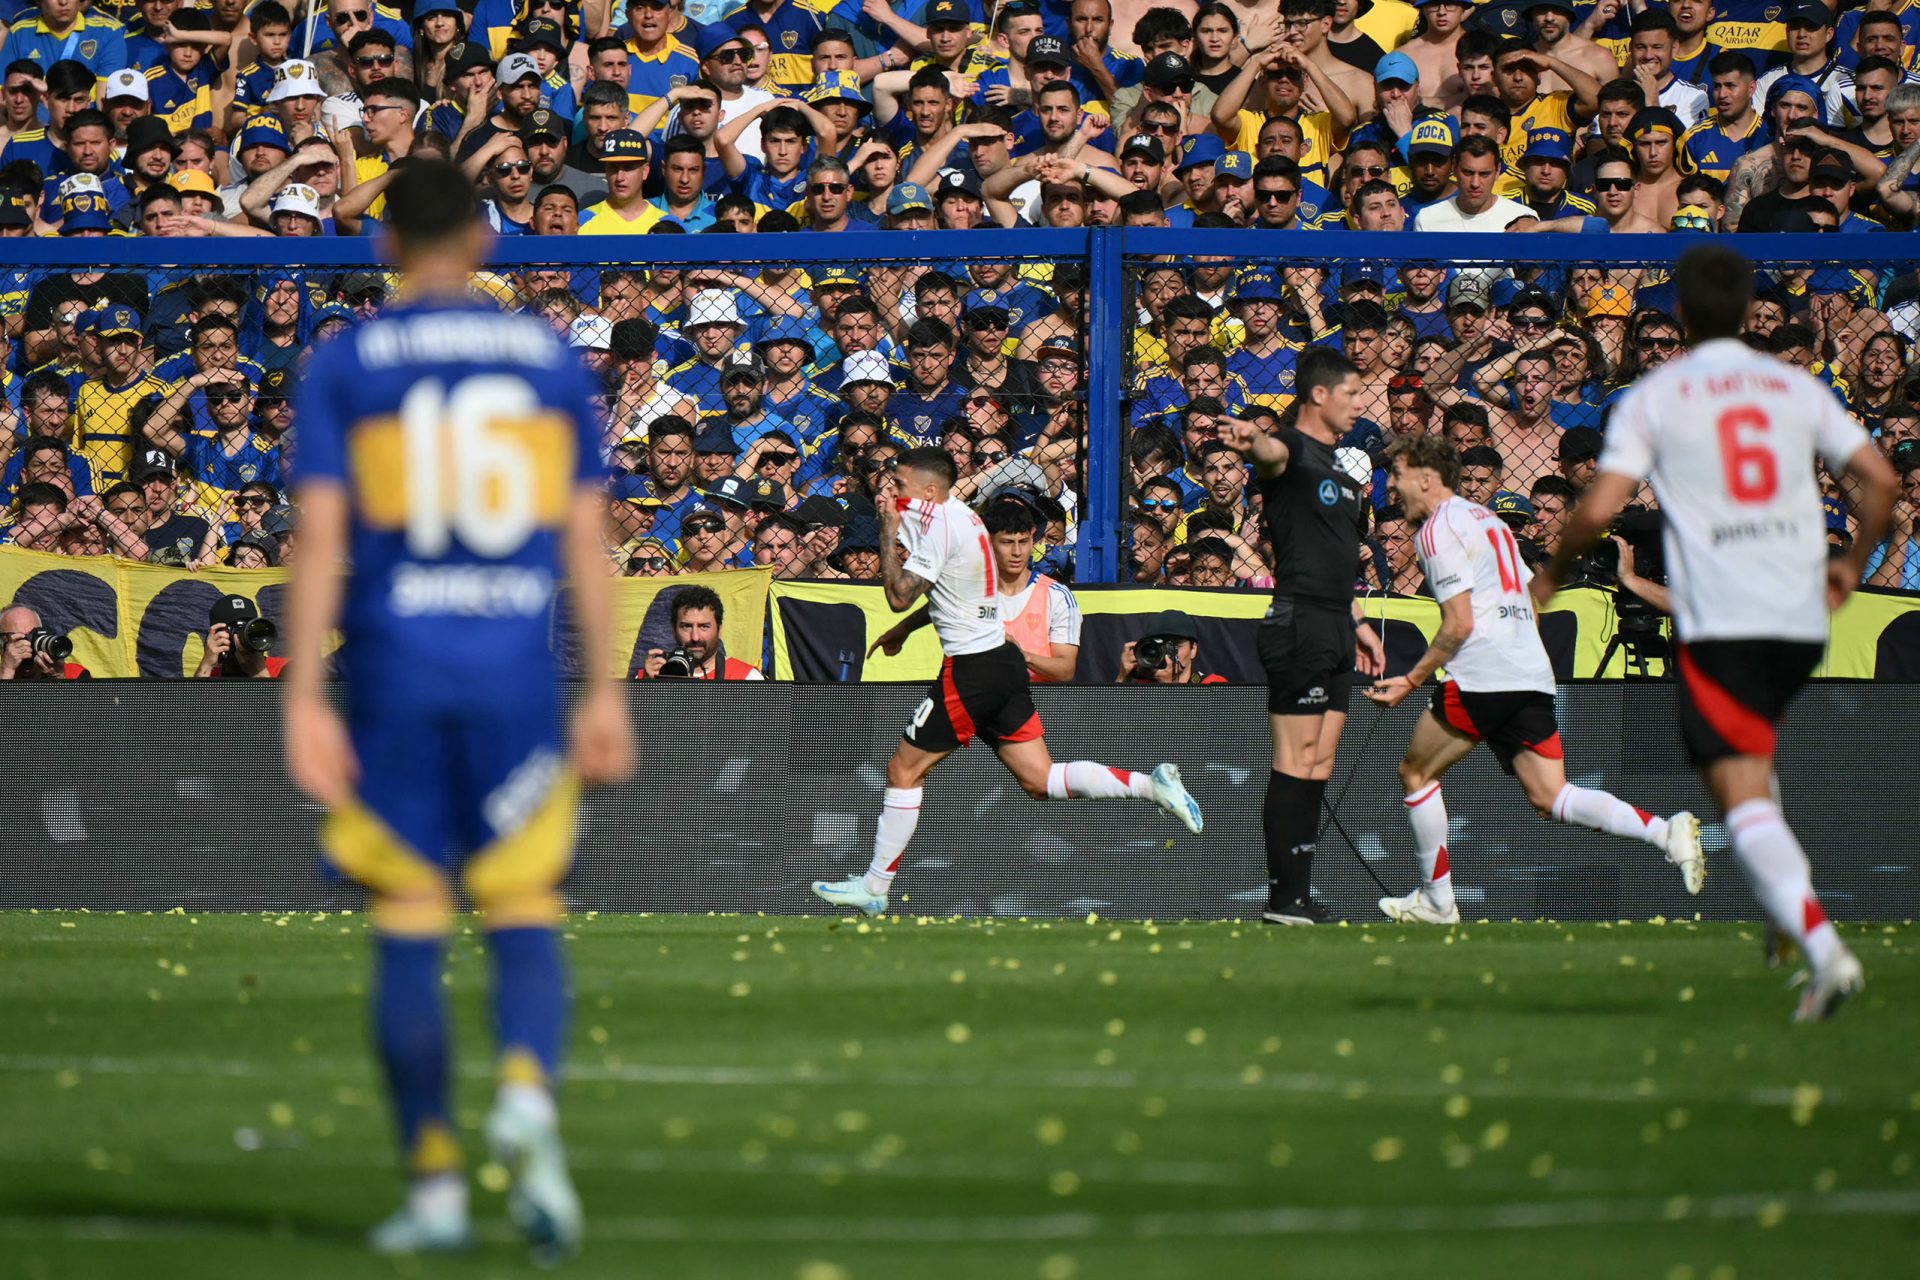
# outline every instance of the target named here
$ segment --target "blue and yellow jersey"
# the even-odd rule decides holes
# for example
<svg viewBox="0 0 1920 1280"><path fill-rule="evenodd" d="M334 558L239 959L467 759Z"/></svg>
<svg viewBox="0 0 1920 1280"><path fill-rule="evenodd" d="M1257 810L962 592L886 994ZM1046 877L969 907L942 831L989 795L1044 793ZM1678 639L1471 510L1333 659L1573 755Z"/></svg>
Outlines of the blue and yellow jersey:
<svg viewBox="0 0 1920 1280"><path fill-rule="evenodd" d="M264 110L267 106L267 95L275 83L277 71L276 65L256 60L237 71L232 105L245 111Z"/></svg>
<svg viewBox="0 0 1920 1280"><path fill-rule="evenodd" d="M1704 173L1724 182L1733 164L1750 151L1766 143L1767 133L1762 127L1761 117L1757 112L1748 127L1737 135L1730 133L1721 126L1715 112L1684 132L1677 143L1675 160L1680 172L1686 175Z"/></svg>
<svg viewBox="0 0 1920 1280"><path fill-rule="evenodd" d="M5 44L7 61L26 60L36 62L43 70L62 60L80 61L101 78L128 65L125 29L118 21L93 13L80 13L65 31L53 31L38 13L12 21Z"/></svg>
<svg viewBox="0 0 1920 1280"><path fill-rule="evenodd" d="M1284 410L1294 399L1295 374L1299 353L1297 349L1282 345L1266 356L1255 355L1243 346L1227 356L1226 365L1230 377L1235 378L1247 389L1245 398L1249 405L1262 405L1277 411Z"/></svg>
<svg viewBox="0 0 1920 1280"><path fill-rule="evenodd" d="M756 206L767 209L789 210L806 199L806 169L815 154L810 144L798 169L784 179L770 172L759 157L744 155L745 169L740 176L731 180L731 190L753 201Z"/></svg>
<svg viewBox="0 0 1920 1280"><path fill-rule="evenodd" d="M48 177L71 173L71 162L67 152L55 144L46 127L39 126L13 135L0 150L0 168L22 158L33 162Z"/></svg>
<svg viewBox="0 0 1920 1280"><path fill-rule="evenodd" d="M691 83L701 76L699 61L693 48L674 35L668 35L658 50L651 53L641 53L629 35L628 41L629 77L629 110L636 114L657 99L666 96L671 89Z"/></svg>
<svg viewBox="0 0 1920 1280"><path fill-rule="evenodd" d="M71 450L88 464L97 482L104 487L127 478L136 445L135 432L129 419L137 406L162 392L161 383L144 374L119 387L94 378L80 385L70 419Z"/></svg>
<svg viewBox="0 0 1920 1280"><path fill-rule="evenodd" d="M814 81L810 43L819 31L832 26L851 31L862 25L862 6L849 0L781 0L777 8L769 15L763 17L746 5L735 6L724 17L731 24L743 18L756 22L766 33L770 47L769 78L788 94L799 94L810 88Z"/></svg>
<svg viewBox="0 0 1920 1280"><path fill-rule="evenodd" d="M1579 133L1572 115L1573 94L1570 90L1538 95L1522 109L1513 113L1508 138L1501 148L1503 163L1506 174L1516 177L1520 175L1520 158L1525 149L1528 133L1543 129L1557 129L1574 138Z"/></svg>
<svg viewBox="0 0 1920 1280"><path fill-rule="evenodd" d="M296 484L341 484L349 496L351 577L344 602L342 667L349 678L403 674L407 698L466 705L496 681L508 688L553 681L556 669L549 643L555 592L563 572L564 533L576 489L599 478L599 419L591 377L564 340L538 317L504 312L482 301L401 303L316 348L299 386L300 446L294 467Z"/></svg>
<svg viewBox="0 0 1920 1280"><path fill-rule="evenodd" d="M1302 144L1298 162L1302 175L1325 187L1329 158L1346 144L1346 138L1339 135L1328 112L1297 113L1293 118L1302 136ZM1238 113L1238 132L1228 149L1243 151L1250 155L1257 155L1259 136L1268 119L1265 113L1243 108Z"/></svg>
<svg viewBox="0 0 1920 1280"><path fill-rule="evenodd" d="M235 493L242 485L262 480L277 484L280 478L281 454L279 447L267 438L249 431L236 450L230 454L219 439L195 436L188 439L180 460L184 468L213 501L206 504L208 510L217 504L220 496Z"/></svg>
<svg viewBox="0 0 1920 1280"><path fill-rule="evenodd" d="M167 394L173 393L182 381L201 371L190 349L181 351L163 360L152 369L151 376L162 385ZM257 362L244 355L238 358L235 366L246 375L250 383L257 386L266 371Z"/></svg>
<svg viewBox="0 0 1920 1280"><path fill-rule="evenodd" d="M149 97L152 115L166 121L173 134L177 137L189 131L210 129L213 124L213 93L210 80L202 76L198 69L188 77L183 77L168 66L147 71Z"/></svg>
<svg viewBox="0 0 1920 1280"><path fill-rule="evenodd" d="M1143 79L1144 61L1136 55L1124 53L1109 48L1103 53L1102 62L1119 90L1138 86ZM1090 109L1109 116L1112 112L1099 84L1086 69L1077 63L1070 70L1070 80L1080 92L1083 109Z"/></svg>

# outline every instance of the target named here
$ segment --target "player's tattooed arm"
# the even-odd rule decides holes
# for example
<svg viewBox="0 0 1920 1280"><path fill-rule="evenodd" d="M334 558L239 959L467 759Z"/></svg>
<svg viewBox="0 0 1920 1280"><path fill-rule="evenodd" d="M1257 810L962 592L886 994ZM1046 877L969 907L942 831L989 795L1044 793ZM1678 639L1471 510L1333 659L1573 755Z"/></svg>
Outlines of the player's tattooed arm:
<svg viewBox="0 0 1920 1280"><path fill-rule="evenodd" d="M899 512L894 500L894 489L884 485L878 495L881 527L880 543L881 579L884 593L891 608L897 612L907 610L913 602L931 589L932 582L906 570L902 558L902 551L898 538Z"/></svg>

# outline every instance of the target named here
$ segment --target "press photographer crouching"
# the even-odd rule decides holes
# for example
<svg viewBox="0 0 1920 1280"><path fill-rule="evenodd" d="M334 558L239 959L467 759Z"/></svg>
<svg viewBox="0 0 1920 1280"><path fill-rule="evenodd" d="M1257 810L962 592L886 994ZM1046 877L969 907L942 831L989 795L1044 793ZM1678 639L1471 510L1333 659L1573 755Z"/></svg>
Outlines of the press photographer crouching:
<svg viewBox="0 0 1920 1280"><path fill-rule="evenodd" d="M66 636L46 630L39 614L30 607L15 605L0 612L0 680L16 681L89 679L91 675L84 666L71 661L72 643Z"/></svg>
<svg viewBox="0 0 1920 1280"><path fill-rule="evenodd" d="M1199 654L1199 630L1192 617L1182 610L1166 610L1149 617L1142 636L1123 645L1116 684L1225 684L1225 678L1217 674L1203 674L1195 667Z"/></svg>
<svg viewBox="0 0 1920 1280"><path fill-rule="evenodd" d="M262 616L256 604L244 596L228 595L218 600L210 611L210 626L205 638L205 649L194 678L227 678L278 679L285 669L286 659L273 656L269 652L278 637L277 625Z"/></svg>
<svg viewBox="0 0 1920 1280"><path fill-rule="evenodd" d="M670 610L676 647L671 650L651 649L636 679L672 679L749 681L765 679L761 671L750 664L727 656L720 637L725 605L716 592L704 586L689 586L677 590Z"/></svg>

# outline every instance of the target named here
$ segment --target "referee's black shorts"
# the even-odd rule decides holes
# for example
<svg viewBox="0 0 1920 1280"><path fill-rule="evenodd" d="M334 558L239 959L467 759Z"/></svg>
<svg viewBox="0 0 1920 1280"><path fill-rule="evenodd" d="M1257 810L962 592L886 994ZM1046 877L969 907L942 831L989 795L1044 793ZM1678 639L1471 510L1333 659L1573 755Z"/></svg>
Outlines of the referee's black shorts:
<svg viewBox="0 0 1920 1280"><path fill-rule="evenodd" d="M1276 715L1314 715L1347 710L1356 654L1355 626L1348 607L1297 600L1276 600L1257 632L1257 652L1267 676L1269 714Z"/></svg>
<svg viewBox="0 0 1920 1280"><path fill-rule="evenodd" d="M930 752L946 753L967 745L977 734L992 747L1002 742L1024 742L1042 736L1044 730L1032 700L1028 668L1020 649L1010 642L987 652L946 658L902 736L911 745Z"/></svg>
<svg viewBox="0 0 1920 1280"><path fill-rule="evenodd" d="M1790 702L1805 684L1822 657L1824 646L1818 643L1772 639L1741 639L1733 640L1702 640L1676 646L1680 690L1679 711L1683 740L1690 760L1698 766L1732 756L1773 757L1777 728Z"/></svg>

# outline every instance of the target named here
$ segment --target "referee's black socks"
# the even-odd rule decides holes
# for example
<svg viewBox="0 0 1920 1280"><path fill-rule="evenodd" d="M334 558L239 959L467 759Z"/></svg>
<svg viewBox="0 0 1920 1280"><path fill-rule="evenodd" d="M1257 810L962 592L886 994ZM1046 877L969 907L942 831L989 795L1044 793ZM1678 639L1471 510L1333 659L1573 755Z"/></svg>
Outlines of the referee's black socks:
<svg viewBox="0 0 1920 1280"><path fill-rule="evenodd" d="M1317 838L1319 806L1327 784L1275 771L1271 771L1263 808L1263 830L1271 897L1276 904L1282 905L1306 898L1310 888L1312 862Z"/></svg>

